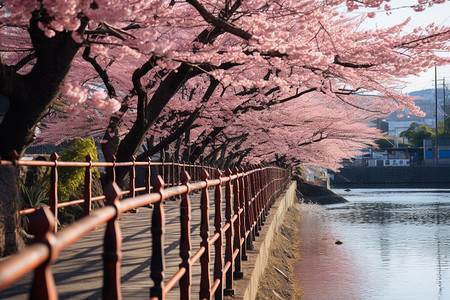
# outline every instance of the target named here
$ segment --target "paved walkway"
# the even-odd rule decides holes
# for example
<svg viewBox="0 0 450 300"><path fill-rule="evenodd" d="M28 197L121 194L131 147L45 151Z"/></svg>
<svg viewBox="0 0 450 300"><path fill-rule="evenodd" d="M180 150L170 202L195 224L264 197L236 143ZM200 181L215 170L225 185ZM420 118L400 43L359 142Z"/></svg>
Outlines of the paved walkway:
<svg viewBox="0 0 450 300"><path fill-rule="evenodd" d="M103 279L103 265L102 260L104 225L93 231L77 242L62 251L52 268L60 299L101 299ZM119 220L123 238L121 276L123 299L149 299L149 290L153 283L150 277L151 239L150 226L152 208L143 207L138 209L138 213L127 213L120 216ZM166 214L165 249L165 255L166 268L164 281L167 282L178 269L178 265L182 261L179 257L179 233L180 229L179 214L179 201L166 200L164 207ZM198 250L200 243L199 231L200 223L200 203L199 194L191 194L192 211L191 230L192 256ZM31 273L7 289L0 292L0 299L27 299L31 284ZM192 297L196 299L199 291L200 271L200 265L198 261L193 267L193 273ZM167 296L167 299L179 299L178 284ZM211 219L214 211L213 197L213 190L210 190L210 217ZM210 237L214 230L212 221L210 220ZM211 268L214 260L212 249L211 254Z"/></svg>

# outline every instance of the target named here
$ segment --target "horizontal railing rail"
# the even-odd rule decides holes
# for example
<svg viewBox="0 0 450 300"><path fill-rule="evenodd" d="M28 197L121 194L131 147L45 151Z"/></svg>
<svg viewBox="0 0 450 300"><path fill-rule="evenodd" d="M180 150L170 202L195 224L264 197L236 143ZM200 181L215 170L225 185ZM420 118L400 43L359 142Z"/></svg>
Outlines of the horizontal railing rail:
<svg viewBox="0 0 450 300"><path fill-rule="evenodd" d="M181 184L167 187L161 175L152 177L152 190L147 189L147 194L120 199L123 193L113 181L105 188L106 206L97 210L55 233L55 219L49 207L38 208L30 217L30 227L34 236L34 242L24 250L0 262L0 290L10 285L29 272L34 271L33 281L30 293L31 299L57 299L57 292L50 266L57 260L60 252L99 226L106 223L103 259L104 268L103 285L103 299L121 299L120 272L121 250L122 239L118 218L122 213L149 204L153 205L151 222L152 244L152 253L150 269L150 276L154 283L150 291L150 299L163 299L178 282L180 289L180 299L190 299L192 284L192 266L200 261L201 274L200 285L200 299L222 299L223 295L233 293L233 280L242 278L242 260L246 260L246 251L253 248L253 242L265 220L268 210L290 179L290 170L266 167L245 171L241 169L227 170L225 176L218 170L214 170L215 175L210 178L209 172L203 167L197 182L191 182L191 176L187 170L179 170ZM164 239L165 213L164 204L166 199L181 195L180 212L180 262L178 271L165 283ZM200 191L200 230L201 244L197 252L191 255L191 212L190 193L196 190ZM214 232L211 237L209 230L209 190L214 189ZM210 252L214 250L213 274L210 274ZM224 188L225 196L221 195Z"/></svg>
<svg viewBox="0 0 450 300"><path fill-rule="evenodd" d="M206 169L209 173L214 174L216 169L212 167L174 162L160 162L154 162L148 157L146 161L136 161L133 155L128 162L116 162L116 158L112 156L109 162L93 162L89 154L86 157L86 162L78 162L58 161L59 157L57 153L52 153L50 157L51 161L23 160L18 160L16 152L11 152L11 160L0 160L0 167L8 165L34 167L47 167L51 168L50 175L49 203L50 209L55 217L55 225L54 227L55 233L58 229L58 209L64 207L78 204L83 205L83 214L86 215L90 214L92 210L92 203L106 199L105 195L92 196L92 182L93 184L92 171L95 168L111 168L109 181L116 182L116 169L121 168L128 167L129 186L128 190L121 191L121 196L128 196L133 197L140 192L147 192L151 191L150 179L152 175L152 167L156 170L157 174L161 175L167 186L175 186L181 183L180 177L182 170L187 170L191 175L194 181L200 180L200 176L202 169ZM58 170L65 167L85 168L84 191L84 198L63 202L59 202L58 191L59 187L58 178ZM144 186L136 187L136 167L145 167L145 181ZM36 211L37 207L20 210L20 214L24 215L32 213Z"/></svg>

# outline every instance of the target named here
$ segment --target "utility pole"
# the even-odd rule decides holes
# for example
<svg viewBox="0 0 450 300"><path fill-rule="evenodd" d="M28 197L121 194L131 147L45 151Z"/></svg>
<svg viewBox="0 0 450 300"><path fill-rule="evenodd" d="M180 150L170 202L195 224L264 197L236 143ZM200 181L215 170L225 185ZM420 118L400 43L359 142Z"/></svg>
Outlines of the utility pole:
<svg viewBox="0 0 450 300"><path fill-rule="evenodd" d="M447 119L446 110L446 91L445 93L446 88L445 81L445 76L443 79L443 109L444 113L443 130L444 135L443 138L445 139L447 138L446 133L446 117Z"/></svg>
<svg viewBox="0 0 450 300"><path fill-rule="evenodd" d="M438 90L437 83L437 67L435 64L435 132L434 151L434 164L437 165L438 163L438 110L437 91Z"/></svg>

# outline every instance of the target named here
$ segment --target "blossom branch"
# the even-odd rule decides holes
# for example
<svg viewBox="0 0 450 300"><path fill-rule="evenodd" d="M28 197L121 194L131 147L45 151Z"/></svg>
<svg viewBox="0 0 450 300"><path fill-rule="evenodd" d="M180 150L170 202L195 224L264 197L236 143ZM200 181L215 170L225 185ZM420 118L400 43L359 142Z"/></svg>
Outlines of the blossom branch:
<svg viewBox="0 0 450 300"><path fill-rule="evenodd" d="M231 24L212 15L201 3L196 0L185 0L190 4L197 10L206 22L216 27L221 29L226 32L230 33L245 40L250 40L253 35L248 32L236 27Z"/></svg>

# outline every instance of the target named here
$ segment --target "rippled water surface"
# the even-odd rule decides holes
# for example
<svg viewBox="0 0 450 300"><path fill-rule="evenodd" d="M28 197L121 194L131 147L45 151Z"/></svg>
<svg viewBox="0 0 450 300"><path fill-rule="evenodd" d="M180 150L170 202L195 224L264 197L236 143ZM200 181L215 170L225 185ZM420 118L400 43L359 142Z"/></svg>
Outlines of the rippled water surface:
<svg viewBox="0 0 450 300"><path fill-rule="evenodd" d="M333 190L345 197L350 203L323 207L304 205L303 209L301 237L302 241L300 246L301 258L296 267L296 273L305 299L450 299L450 190L418 190L410 189L394 190L356 189L348 192L341 190ZM336 241L343 242L339 246Z"/></svg>

